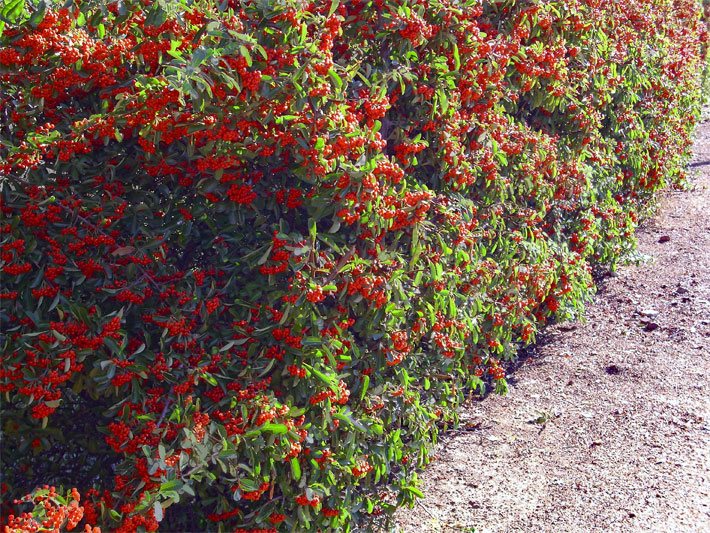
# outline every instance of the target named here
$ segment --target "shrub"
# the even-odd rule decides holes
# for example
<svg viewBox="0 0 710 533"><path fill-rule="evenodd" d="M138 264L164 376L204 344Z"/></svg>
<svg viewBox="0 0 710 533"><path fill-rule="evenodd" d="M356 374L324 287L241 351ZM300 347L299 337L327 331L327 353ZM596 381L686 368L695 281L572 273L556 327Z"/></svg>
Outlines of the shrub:
<svg viewBox="0 0 710 533"><path fill-rule="evenodd" d="M2 352L4 515L14 499L46 483L80 488L83 522L122 531L285 530L343 529L384 520L390 511L420 496L415 477L441 427L454 422L466 390L505 389L503 363L548 320L577 313L593 289L592 268L612 264L631 250L637 219L659 188L679 181L698 107L706 35L694 0L621 1L577 0L533 1L361 0L316 2L178 1L69 2L62 8L14 0L2 7L0 51L2 239ZM70 499L36 506L36 523Z"/></svg>

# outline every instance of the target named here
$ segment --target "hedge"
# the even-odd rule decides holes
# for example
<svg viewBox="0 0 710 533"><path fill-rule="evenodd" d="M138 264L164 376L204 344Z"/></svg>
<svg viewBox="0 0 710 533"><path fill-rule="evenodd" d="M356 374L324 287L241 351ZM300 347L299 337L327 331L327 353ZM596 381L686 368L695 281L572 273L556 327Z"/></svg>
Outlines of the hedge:
<svg viewBox="0 0 710 533"><path fill-rule="evenodd" d="M9 0L0 11L0 125L2 392L2 516L8 532L100 527L111 531L321 531L383 526L393 510L422 496L416 481L440 430L456 423L456 408L471 391L506 390L504 365L547 321L578 315L594 289L593 270L612 266L634 249L634 230L659 188L684 182L683 169L699 107L707 32L696 0L519 0L137 1L29 2Z"/></svg>

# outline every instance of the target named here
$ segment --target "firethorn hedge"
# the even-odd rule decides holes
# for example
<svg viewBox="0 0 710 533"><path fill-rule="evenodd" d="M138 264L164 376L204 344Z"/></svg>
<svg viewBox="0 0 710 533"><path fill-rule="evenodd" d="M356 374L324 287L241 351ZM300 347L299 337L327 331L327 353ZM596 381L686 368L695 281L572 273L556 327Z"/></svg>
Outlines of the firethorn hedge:
<svg viewBox="0 0 710 533"><path fill-rule="evenodd" d="M115 531L321 531L383 526L393 510L420 497L416 476L441 428L453 422L467 390L506 389L503 365L548 320L576 315L594 288L593 269L611 266L633 249L635 226L659 188L683 182L682 168L699 108L706 38L700 3L694 0L393 0L263 1L153 0L38 2L8 0L0 10L0 221L3 520L10 532L99 527Z"/></svg>

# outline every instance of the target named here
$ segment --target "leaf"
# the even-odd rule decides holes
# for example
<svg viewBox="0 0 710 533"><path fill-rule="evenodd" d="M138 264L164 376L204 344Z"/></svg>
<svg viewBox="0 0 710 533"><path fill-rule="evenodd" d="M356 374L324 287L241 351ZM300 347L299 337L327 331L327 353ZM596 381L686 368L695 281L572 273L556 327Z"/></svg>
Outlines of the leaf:
<svg viewBox="0 0 710 533"><path fill-rule="evenodd" d="M315 219L311 218L309 218L308 222L309 234L311 238L312 241L315 242L317 235L317 227Z"/></svg>
<svg viewBox="0 0 710 533"><path fill-rule="evenodd" d="M319 337L311 336L307 336L309 337L305 337L302 341L302 345L305 346L320 346L322 343L322 339Z"/></svg>
<svg viewBox="0 0 710 533"><path fill-rule="evenodd" d="M159 501L156 501L153 506L154 516L156 521L161 522L163 518L163 510L162 506Z"/></svg>
<svg viewBox="0 0 710 533"><path fill-rule="evenodd" d="M329 75L335 85L336 89L340 90L343 86L343 82L341 78L334 69L330 68L328 72Z"/></svg>
<svg viewBox="0 0 710 533"><path fill-rule="evenodd" d="M145 343L141 343L141 344L131 356L133 356L137 355L141 353L145 350L146 346L146 344Z"/></svg>
<svg viewBox="0 0 710 533"><path fill-rule="evenodd" d="M41 1L38 8L36 10L31 16L29 20L29 24L34 28L35 28L41 23L45 16L46 12L47 5L45 1Z"/></svg>
<svg viewBox="0 0 710 533"><path fill-rule="evenodd" d="M290 462L291 470L293 477L295 481L299 481L301 478L301 474L302 476L301 470L300 463L297 457L293 457Z"/></svg>
<svg viewBox="0 0 710 533"><path fill-rule="evenodd" d="M338 9L340 1L338 0L332 0L330 8L328 14L328 18L333 15L336 10Z"/></svg>
<svg viewBox="0 0 710 533"><path fill-rule="evenodd" d="M252 60L251 55L249 51L245 45L240 45L239 48L241 55L245 58L247 65L247 66L251 67L252 65Z"/></svg>
<svg viewBox="0 0 710 533"><path fill-rule="evenodd" d="M417 488L412 486L405 486L404 489L419 497L419 498L423 498L424 496L423 492Z"/></svg>
<svg viewBox="0 0 710 533"><path fill-rule="evenodd" d="M180 487L182 482L176 479L174 479L163 483L160 486L160 492L164 492L176 489Z"/></svg>
<svg viewBox="0 0 710 533"><path fill-rule="evenodd" d="M238 483L240 489L245 492L253 492L258 490L260 485L256 481L245 478L241 478Z"/></svg>
<svg viewBox="0 0 710 533"><path fill-rule="evenodd" d="M419 246L419 224L414 224L412 232L411 251L411 259L409 265L412 269L416 264L418 260L421 253L421 246Z"/></svg>
<svg viewBox="0 0 710 533"><path fill-rule="evenodd" d="M456 43L454 43L453 48L453 55L455 70L459 72L461 64L458 47Z"/></svg>
<svg viewBox="0 0 710 533"><path fill-rule="evenodd" d="M268 260L273 248L273 245L270 245L264 253L260 258L257 263L257 265L261 265L265 264L267 260Z"/></svg>
<svg viewBox="0 0 710 533"><path fill-rule="evenodd" d="M288 432L288 427L284 424L267 423L262 426L262 431L267 431L274 434L284 434Z"/></svg>
<svg viewBox="0 0 710 533"><path fill-rule="evenodd" d="M345 410L334 414L333 417L341 421L345 422L351 426L364 433L368 431L368 428L359 420L353 416L349 410Z"/></svg>
<svg viewBox="0 0 710 533"><path fill-rule="evenodd" d="M23 12L25 7L25 0L9 0L9 2L4 5L2 9L0 9L0 17L2 17L3 21L7 21L11 23L16 23L19 19Z"/></svg>
<svg viewBox="0 0 710 533"><path fill-rule="evenodd" d="M111 254L112 255L118 257L120 257L133 254L136 250L136 248L131 246L123 246L125 247L120 247L114 250Z"/></svg>
<svg viewBox="0 0 710 533"><path fill-rule="evenodd" d="M340 220L336 218L336 220L335 218L331 227L328 231L328 233L335 233L340 229L341 225L341 224Z"/></svg>
<svg viewBox="0 0 710 533"><path fill-rule="evenodd" d="M334 378L327 375L313 367L307 364L303 364L304 368L307 368L326 384L335 392L338 392L338 387L336 382Z"/></svg>
<svg viewBox="0 0 710 533"><path fill-rule="evenodd" d="M360 395L361 402L364 398L366 394L369 387L370 379L369 375L363 375L362 386L361 392Z"/></svg>

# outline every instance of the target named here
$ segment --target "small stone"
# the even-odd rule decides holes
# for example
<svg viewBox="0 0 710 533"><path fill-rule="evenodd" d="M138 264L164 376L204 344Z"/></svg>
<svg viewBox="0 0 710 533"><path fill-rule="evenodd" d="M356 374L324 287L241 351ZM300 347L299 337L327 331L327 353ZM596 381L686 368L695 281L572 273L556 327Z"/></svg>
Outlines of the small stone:
<svg viewBox="0 0 710 533"><path fill-rule="evenodd" d="M648 309L641 309L637 311L639 315L650 317L657 316L660 312L656 310L651 308L646 308Z"/></svg>
<svg viewBox="0 0 710 533"><path fill-rule="evenodd" d="M617 375L621 373L621 368L615 364L610 364L612 365L607 366L605 370L607 374L612 375Z"/></svg>
<svg viewBox="0 0 710 533"><path fill-rule="evenodd" d="M645 331L650 332L655 330L659 328L659 324L658 324L654 322L647 322L644 328Z"/></svg>
<svg viewBox="0 0 710 533"><path fill-rule="evenodd" d="M670 241L671 240L670 236L666 235L664 235L660 237L658 241L660 243L665 243Z"/></svg>

